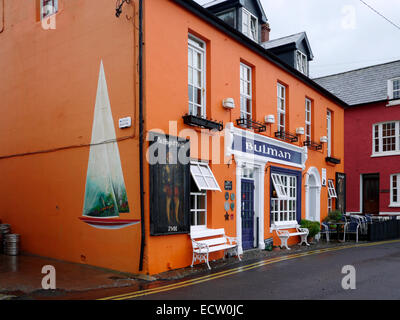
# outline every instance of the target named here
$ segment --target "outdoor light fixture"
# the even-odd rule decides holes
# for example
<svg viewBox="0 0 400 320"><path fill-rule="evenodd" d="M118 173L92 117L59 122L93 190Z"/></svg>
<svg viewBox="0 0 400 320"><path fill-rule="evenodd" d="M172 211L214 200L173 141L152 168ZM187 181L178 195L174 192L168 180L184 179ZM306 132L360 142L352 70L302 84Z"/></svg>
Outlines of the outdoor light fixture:
<svg viewBox="0 0 400 320"><path fill-rule="evenodd" d="M223 100L222 104L224 108L229 109L234 109L235 107L235 103L233 98L227 98Z"/></svg>
<svg viewBox="0 0 400 320"><path fill-rule="evenodd" d="M327 143L328 142L328 138L326 136L322 136L320 139L320 142L323 143Z"/></svg>
<svg viewBox="0 0 400 320"><path fill-rule="evenodd" d="M304 135L305 134L305 130L304 127L300 127L296 129L296 134L299 135Z"/></svg>
<svg viewBox="0 0 400 320"><path fill-rule="evenodd" d="M124 3L130 4L131 0L117 0L116 7L116 17L119 18L122 12L122 7Z"/></svg>
<svg viewBox="0 0 400 320"><path fill-rule="evenodd" d="M270 124L274 124L275 122L275 116L273 115L266 115L264 119L265 123Z"/></svg>

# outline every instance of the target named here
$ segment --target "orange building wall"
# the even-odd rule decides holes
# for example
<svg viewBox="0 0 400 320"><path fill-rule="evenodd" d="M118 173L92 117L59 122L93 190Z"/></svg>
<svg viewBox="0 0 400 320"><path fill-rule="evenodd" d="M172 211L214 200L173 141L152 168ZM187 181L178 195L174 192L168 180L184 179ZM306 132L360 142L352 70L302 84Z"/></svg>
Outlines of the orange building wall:
<svg viewBox="0 0 400 320"><path fill-rule="evenodd" d="M103 59L117 138L130 137L118 143L131 213L125 218L140 218L139 190L137 184L138 170L138 153L136 107L137 94L136 57L135 43L137 39L133 19L115 18L115 2L107 0L90 1L82 0L67 1L60 0L55 30L44 30L38 18L38 1L13 0L4 2L4 30L0 35L0 146L0 175L2 179L0 186L1 201L0 218L4 223L10 223L13 232L21 234L21 249L34 254L125 271L137 272L139 263L140 224L121 230L102 230L93 228L79 220L82 215L90 144L100 63ZM118 129L118 118L132 116L134 128L123 130ZM136 18L137 14L133 6L124 7L124 13Z"/></svg>
<svg viewBox="0 0 400 320"><path fill-rule="evenodd" d="M169 134L169 121L177 120L177 128L171 135L184 129L200 130L183 124L182 116L188 112L187 75L187 50L188 32L206 41L207 47L207 117L218 121L233 122L240 117L240 83L239 66L241 61L253 66L253 95L255 107L255 119L262 123L265 115L272 114L276 117L277 103L277 81L288 85L289 132L295 132L296 127L305 127L305 97L311 98L314 102L313 107L313 140L318 141L321 136L326 136L326 108L334 111L334 123L333 156L342 159L341 165L330 166L325 162L326 150L320 152L309 150L306 168L303 172L302 209L302 217L305 217L305 208L304 173L312 166L317 167L321 175L321 168L327 168L327 179L335 179L335 172L343 172L343 109L316 91L208 24L171 1L155 0L145 2L145 66L146 130L150 131L158 128ZM149 222L147 219L147 266L150 273L156 273L167 269L188 266L191 262L191 246L188 235L181 235L154 237L149 236ZM223 192L209 192L207 196L208 208L207 212L208 228L225 228L228 235L236 236L236 220L225 221L223 205L225 201ZM209 164L221 188L225 180L233 180L233 191L236 191L235 174L236 166L234 160L229 167L225 164ZM265 239L273 235L269 233L269 172L265 177ZM321 220L327 215L327 188L321 188ZM222 107L222 100L228 97L234 98L237 107L229 112ZM277 128L277 124L267 127L266 136L272 136ZM192 145L190 157L197 158L199 154ZM164 21L168 16L168 26L153 22ZM224 146L222 142L220 153L224 155ZM148 180L145 189L149 190ZM148 177L148 166L145 173Z"/></svg>

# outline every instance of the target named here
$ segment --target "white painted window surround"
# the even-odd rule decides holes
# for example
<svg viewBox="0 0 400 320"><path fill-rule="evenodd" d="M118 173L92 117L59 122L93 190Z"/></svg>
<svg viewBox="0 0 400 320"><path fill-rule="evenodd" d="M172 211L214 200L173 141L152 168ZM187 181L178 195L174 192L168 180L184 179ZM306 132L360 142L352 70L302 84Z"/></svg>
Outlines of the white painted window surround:
<svg viewBox="0 0 400 320"><path fill-rule="evenodd" d="M305 101L305 117L306 115L305 122L305 135L306 141L311 141L312 136L312 102L310 99L306 98Z"/></svg>
<svg viewBox="0 0 400 320"><path fill-rule="evenodd" d="M252 68L242 63L240 63L240 108L241 118L251 120L252 118L252 92L253 88L252 81Z"/></svg>
<svg viewBox="0 0 400 320"><path fill-rule="evenodd" d="M244 34L251 39L257 42L258 42L258 19L246 9L242 8L242 33Z"/></svg>
<svg viewBox="0 0 400 320"><path fill-rule="evenodd" d="M388 80L388 97L390 101L389 102L387 106L399 105L400 103L400 78L396 78Z"/></svg>
<svg viewBox="0 0 400 320"><path fill-rule="evenodd" d="M327 136L328 140L327 147L327 156L330 157L331 157L332 151L332 112L329 110L327 110Z"/></svg>
<svg viewBox="0 0 400 320"><path fill-rule="evenodd" d="M389 207L400 207L400 172L399 174L395 174L391 175L390 180L390 203Z"/></svg>
<svg viewBox="0 0 400 320"><path fill-rule="evenodd" d="M337 198L337 195L333 180L328 180L328 197L331 198Z"/></svg>
<svg viewBox="0 0 400 320"><path fill-rule="evenodd" d="M286 87L278 82L277 87L277 119L278 131L283 132L285 132L286 126Z"/></svg>
<svg viewBox="0 0 400 320"><path fill-rule="evenodd" d="M188 96L189 114L200 117L206 117L206 43L192 35L189 34L188 43Z"/></svg>
<svg viewBox="0 0 400 320"><path fill-rule="evenodd" d="M296 69L305 75L308 75L308 63L307 56L302 52L298 50L296 52Z"/></svg>
<svg viewBox="0 0 400 320"><path fill-rule="evenodd" d="M387 156L391 156L400 155L400 121L392 121L390 122L378 123L373 125L372 130L372 157Z"/></svg>
<svg viewBox="0 0 400 320"><path fill-rule="evenodd" d="M214 191L221 191L221 190L208 164L207 163L199 162L191 162L190 167L191 174L196 184L198 189L201 191L205 191L209 190Z"/></svg>
<svg viewBox="0 0 400 320"><path fill-rule="evenodd" d="M298 221L296 220L297 190L297 177L291 175L275 174L271 174L274 187L276 192L276 197L271 198L271 224L276 225L280 223L285 223L294 224Z"/></svg>
<svg viewBox="0 0 400 320"><path fill-rule="evenodd" d="M44 19L53 15L57 13L58 11L58 0L40 0L40 13L41 19Z"/></svg>

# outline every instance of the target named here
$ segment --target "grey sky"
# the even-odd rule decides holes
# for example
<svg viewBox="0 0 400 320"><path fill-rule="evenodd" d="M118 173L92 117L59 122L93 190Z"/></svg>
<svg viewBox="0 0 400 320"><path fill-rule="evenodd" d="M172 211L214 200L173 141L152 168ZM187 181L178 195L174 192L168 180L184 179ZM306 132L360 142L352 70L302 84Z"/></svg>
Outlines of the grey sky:
<svg viewBox="0 0 400 320"><path fill-rule="evenodd" d="M400 60L400 30L372 11L358 0L261 0L271 27L271 40L306 30L315 57L310 66L311 77L316 77L395 60ZM396 24L400 26L400 0L363 0ZM210 0L196 0L199 4L204 4Z"/></svg>

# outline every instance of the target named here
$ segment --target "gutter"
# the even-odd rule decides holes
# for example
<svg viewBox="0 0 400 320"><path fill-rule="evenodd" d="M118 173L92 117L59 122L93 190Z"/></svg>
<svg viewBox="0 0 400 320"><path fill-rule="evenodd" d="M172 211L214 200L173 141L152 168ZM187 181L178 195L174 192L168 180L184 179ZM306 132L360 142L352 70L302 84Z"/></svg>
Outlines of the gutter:
<svg viewBox="0 0 400 320"><path fill-rule="evenodd" d="M143 141L144 131L143 108L143 0L139 0L139 149L140 177L140 193L141 235L140 254L139 267L139 271L143 271L143 266L145 243L145 225L144 202L144 175L143 171L144 163Z"/></svg>
<svg viewBox="0 0 400 320"><path fill-rule="evenodd" d="M259 44L251 40L241 33L220 19L207 9L192 0L171 0L176 3L213 26L231 37L245 46L249 49L264 57L269 61L290 74L299 80L305 83L329 99L340 105L344 108L349 107L347 103L331 93L308 77L284 62Z"/></svg>

